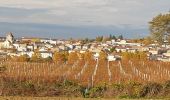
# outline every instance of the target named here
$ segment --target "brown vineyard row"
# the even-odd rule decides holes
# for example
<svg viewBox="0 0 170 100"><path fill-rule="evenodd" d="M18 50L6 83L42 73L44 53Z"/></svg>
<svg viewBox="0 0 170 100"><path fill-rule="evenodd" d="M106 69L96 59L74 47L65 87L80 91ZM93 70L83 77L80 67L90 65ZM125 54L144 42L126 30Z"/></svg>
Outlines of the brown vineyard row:
<svg viewBox="0 0 170 100"><path fill-rule="evenodd" d="M77 60L74 64L70 64L66 63L67 64L46 63L41 63L21 62L0 62L0 66L1 65L8 67L4 75L7 78L5 79L20 81L28 80L34 82L46 82L50 83L66 79L76 81L81 84L87 86L92 86L103 83L122 83L131 81L142 82L140 83L151 82L157 82L159 83L168 80L170 80L170 63L161 62L145 61L124 61L108 62L103 60L99 61L94 61L86 62L82 60Z"/></svg>

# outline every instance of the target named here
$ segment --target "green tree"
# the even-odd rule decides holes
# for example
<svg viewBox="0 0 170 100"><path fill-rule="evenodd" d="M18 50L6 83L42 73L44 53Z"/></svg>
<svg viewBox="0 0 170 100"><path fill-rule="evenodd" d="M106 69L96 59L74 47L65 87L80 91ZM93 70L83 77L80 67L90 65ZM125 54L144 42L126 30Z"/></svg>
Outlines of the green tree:
<svg viewBox="0 0 170 100"><path fill-rule="evenodd" d="M111 53L115 51L115 49L117 48L113 47L109 49L111 50L110 51Z"/></svg>
<svg viewBox="0 0 170 100"><path fill-rule="evenodd" d="M98 42L102 42L103 38L103 36L99 36L97 37L96 38L97 43Z"/></svg>
<svg viewBox="0 0 170 100"><path fill-rule="evenodd" d="M116 41L116 36L115 35L111 35L110 33L109 37L110 41L111 39L115 39Z"/></svg>
<svg viewBox="0 0 170 100"><path fill-rule="evenodd" d="M150 27L150 31L153 38L155 40L160 44L163 44L164 40L165 39L166 39L170 38L170 13L166 13L168 14L160 14L153 18L152 21L149 22Z"/></svg>
<svg viewBox="0 0 170 100"><path fill-rule="evenodd" d="M123 35L119 35L118 38L118 39L123 40Z"/></svg>
<svg viewBox="0 0 170 100"><path fill-rule="evenodd" d="M116 39L115 40L117 39L115 35L114 36L113 34L112 39Z"/></svg>

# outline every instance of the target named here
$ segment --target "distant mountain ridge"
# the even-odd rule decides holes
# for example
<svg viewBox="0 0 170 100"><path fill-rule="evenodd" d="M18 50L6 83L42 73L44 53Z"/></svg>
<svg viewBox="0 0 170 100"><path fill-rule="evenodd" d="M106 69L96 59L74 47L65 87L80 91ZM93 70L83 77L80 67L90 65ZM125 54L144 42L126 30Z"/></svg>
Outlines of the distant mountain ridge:
<svg viewBox="0 0 170 100"><path fill-rule="evenodd" d="M143 27L132 27L129 25L122 25L121 27L113 26L69 26L65 25L49 24L28 23L14 23L4 22L0 22L0 34L1 36L5 36L5 33L8 32L13 32L16 37L38 37L57 38L65 39L72 38L86 38L86 37L90 38L94 38L101 35L108 36L109 34L118 35L122 34L124 37L129 38L137 38L144 37L149 35L148 29Z"/></svg>

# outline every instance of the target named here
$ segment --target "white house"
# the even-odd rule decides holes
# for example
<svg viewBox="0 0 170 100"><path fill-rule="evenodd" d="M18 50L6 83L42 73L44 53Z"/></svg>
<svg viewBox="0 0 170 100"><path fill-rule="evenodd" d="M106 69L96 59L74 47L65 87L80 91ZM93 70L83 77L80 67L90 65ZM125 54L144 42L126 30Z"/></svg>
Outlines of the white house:
<svg viewBox="0 0 170 100"><path fill-rule="evenodd" d="M52 52L44 51L45 52L40 52L42 58L46 58L54 56L53 55L53 53Z"/></svg>
<svg viewBox="0 0 170 100"><path fill-rule="evenodd" d="M143 52L149 51L149 47L140 46L135 48L139 49L137 50Z"/></svg>
<svg viewBox="0 0 170 100"><path fill-rule="evenodd" d="M81 55L82 54L86 52L85 50L80 50Z"/></svg>
<svg viewBox="0 0 170 100"><path fill-rule="evenodd" d="M50 48L52 48L54 46L50 44L45 44L45 47Z"/></svg>
<svg viewBox="0 0 170 100"><path fill-rule="evenodd" d="M99 53L95 53L93 56L96 61L99 57L101 55Z"/></svg>
<svg viewBox="0 0 170 100"><path fill-rule="evenodd" d="M60 50L68 50L68 47L64 46L66 45L61 45L59 46L58 46Z"/></svg>
<svg viewBox="0 0 170 100"><path fill-rule="evenodd" d="M126 47L117 47L115 48L116 52L126 52L127 51Z"/></svg>
<svg viewBox="0 0 170 100"><path fill-rule="evenodd" d="M49 51L44 47L43 47L39 49L40 52Z"/></svg>
<svg viewBox="0 0 170 100"><path fill-rule="evenodd" d="M108 61L115 61L120 59L121 57L117 55L108 55L107 57Z"/></svg>
<svg viewBox="0 0 170 100"><path fill-rule="evenodd" d="M89 49L90 47L90 45L86 44L87 45L83 45L82 49L85 50Z"/></svg>
<svg viewBox="0 0 170 100"><path fill-rule="evenodd" d="M116 59L114 55L108 55L107 59L109 60L107 61L116 61Z"/></svg>
<svg viewBox="0 0 170 100"><path fill-rule="evenodd" d="M66 44L66 46L67 46L69 50L73 50L74 49L74 45L70 44Z"/></svg>
<svg viewBox="0 0 170 100"><path fill-rule="evenodd" d="M28 45L27 46L28 51L33 51L34 49L34 45L30 45L32 44Z"/></svg>
<svg viewBox="0 0 170 100"><path fill-rule="evenodd" d="M40 42L53 44L56 45L57 43L57 41L50 39L40 39Z"/></svg>
<svg viewBox="0 0 170 100"><path fill-rule="evenodd" d="M137 49L135 48L127 48L127 52L134 53L138 52L137 51Z"/></svg>
<svg viewBox="0 0 170 100"><path fill-rule="evenodd" d="M8 56L15 57L16 56L20 56L20 54L14 53L7 53Z"/></svg>
<svg viewBox="0 0 170 100"><path fill-rule="evenodd" d="M116 40L114 39L112 39L111 42L113 44L117 44Z"/></svg>
<svg viewBox="0 0 170 100"><path fill-rule="evenodd" d="M56 43L59 44L64 44L64 41L60 40L57 40Z"/></svg>
<svg viewBox="0 0 170 100"><path fill-rule="evenodd" d="M169 50L165 53L162 54L165 56L170 57L170 50Z"/></svg>
<svg viewBox="0 0 170 100"><path fill-rule="evenodd" d="M158 50L149 50L149 54L150 53L154 55L158 54Z"/></svg>
<svg viewBox="0 0 170 100"><path fill-rule="evenodd" d="M76 45L75 48L77 50L81 50L82 49L82 45Z"/></svg>
<svg viewBox="0 0 170 100"><path fill-rule="evenodd" d="M34 53L33 51L27 51L25 52L20 52L19 55L27 55L31 58Z"/></svg>

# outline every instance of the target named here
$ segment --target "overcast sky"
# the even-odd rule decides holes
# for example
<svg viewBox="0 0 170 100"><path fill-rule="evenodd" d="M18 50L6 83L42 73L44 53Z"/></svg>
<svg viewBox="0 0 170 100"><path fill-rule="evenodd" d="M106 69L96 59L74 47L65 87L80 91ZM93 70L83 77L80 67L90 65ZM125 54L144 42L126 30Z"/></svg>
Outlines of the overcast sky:
<svg viewBox="0 0 170 100"><path fill-rule="evenodd" d="M18 36L30 36L53 37L53 36L58 37L65 38L74 36L75 37L83 37L88 35L93 37L95 36L109 34L124 34L130 37L137 37L133 35L145 34L144 35L148 34L148 22L155 16L161 13L167 13L170 9L170 0L0 0L0 34L4 34L4 32L12 31Z"/></svg>

